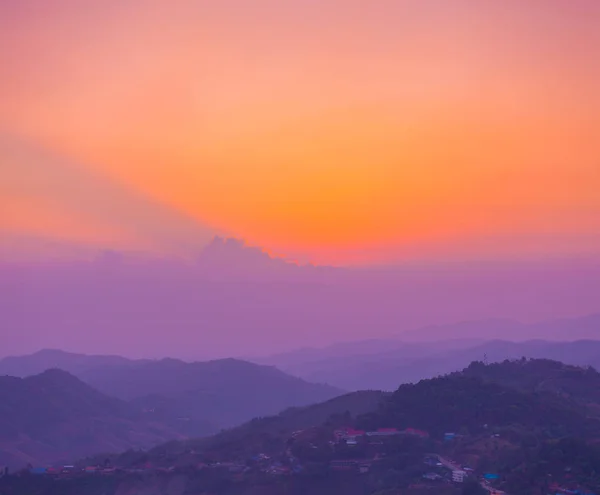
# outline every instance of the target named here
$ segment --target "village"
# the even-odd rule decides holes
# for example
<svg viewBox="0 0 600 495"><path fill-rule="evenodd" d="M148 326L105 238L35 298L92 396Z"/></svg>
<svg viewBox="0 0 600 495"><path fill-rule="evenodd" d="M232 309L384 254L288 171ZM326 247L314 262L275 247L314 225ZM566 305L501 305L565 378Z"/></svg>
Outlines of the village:
<svg viewBox="0 0 600 495"><path fill-rule="evenodd" d="M324 446L313 443L319 431L317 427L293 432L287 441L285 449L278 453L259 452L246 459L210 461L200 460L203 456L191 449L185 453L186 461L167 465L149 462L128 467L111 465L108 461L103 465L79 465L73 464L50 467L30 467L13 475L43 476L58 479L77 478L87 476L144 476L196 472L216 472L240 482L257 474L275 477L309 474L310 466L316 464L295 453L300 445L309 451L317 451ZM326 443L330 452L341 454L322 463L321 467L327 472L361 476L367 475L386 461L386 445L397 438L429 439L429 432L411 428L401 430L394 428L382 428L372 431L365 431L348 427L335 429ZM426 490L453 485L459 487L468 480L475 480L491 495L509 495L496 487L501 480L499 475L494 473L478 473L471 466L463 465L437 453L425 453L420 461L423 473L409 484L409 488ZM595 495L589 492L564 487L553 482L547 495ZM454 433L445 433L443 442L451 442L459 436ZM362 451L371 455L359 456L352 454L359 451L362 445ZM1 474L8 475L8 469Z"/></svg>
<svg viewBox="0 0 600 495"><path fill-rule="evenodd" d="M311 449L319 449L311 441L315 434L316 428L294 431L287 442L287 448L279 455L269 455L265 453L257 453L244 461L236 460L209 462L200 461L183 465L161 466L148 462L142 465L126 467L110 465L108 462L103 465L82 466L73 464L50 467L37 467L29 466L27 470L21 471L21 475L45 476L60 479L87 476L109 476L166 474L192 470L196 471L213 470L226 473L238 480L257 472L272 476L290 476L303 474L306 470L305 462L294 454L294 444L302 444ZM328 461L326 468L332 472L342 472L350 474L366 475L384 459L386 455L382 446L392 437L412 437L422 439L430 438L428 432L412 428L401 430L394 428L383 428L372 431L356 430L350 427L336 429L327 443L330 449L335 452L337 447L345 447L348 453L360 445L368 445L372 456L364 458L335 458ZM424 456L422 462L427 471L421 476L421 480L412 484L412 488L434 487L443 484L461 484L474 475L474 470L466 466L461 466L433 452ZM493 474L486 474L481 477L481 485L492 495L505 495L491 486L499 477ZM186 453L189 458L193 458L197 453L191 450ZM449 440L456 436L452 433L447 433L444 439Z"/></svg>

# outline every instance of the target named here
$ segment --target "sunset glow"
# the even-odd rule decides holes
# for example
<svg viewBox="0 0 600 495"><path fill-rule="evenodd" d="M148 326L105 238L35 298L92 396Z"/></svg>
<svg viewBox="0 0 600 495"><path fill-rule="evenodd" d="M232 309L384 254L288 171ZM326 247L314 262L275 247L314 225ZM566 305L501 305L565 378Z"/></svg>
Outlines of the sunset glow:
<svg viewBox="0 0 600 495"><path fill-rule="evenodd" d="M68 0L4 0L0 5L0 66L6 68L0 81L0 131L40 145L113 181L197 219L213 232L224 232L289 256L329 263L365 263L429 257L438 258L586 254L600 249L600 3L594 0L501 1L437 0L387 0L368 2L349 0L90 1ZM2 226L9 231L139 248L157 242L122 225L119 213L99 219L86 217L74 198L38 183L35 190L14 174L19 161L0 156L0 178L12 166L13 181L0 182L0 207L11 216Z"/></svg>

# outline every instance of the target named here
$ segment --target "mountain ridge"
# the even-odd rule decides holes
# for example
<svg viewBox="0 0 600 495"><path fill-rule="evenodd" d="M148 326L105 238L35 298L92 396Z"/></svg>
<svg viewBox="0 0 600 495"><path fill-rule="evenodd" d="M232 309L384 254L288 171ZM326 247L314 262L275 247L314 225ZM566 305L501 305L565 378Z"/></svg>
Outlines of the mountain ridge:
<svg viewBox="0 0 600 495"><path fill-rule="evenodd" d="M134 407L118 399L102 394L66 371L51 369L40 374L22 378L6 376L0 377L0 394L3 403L0 412L0 464L17 466L29 463L36 464L50 464L61 460L95 453L109 449L147 448L171 438L184 438L174 430L163 424L152 422Z"/></svg>
<svg viewBox="0 0 600 495"><path fill-rule="evenodd" d="M344 390L329 385L309 382L301 378L290 375L272 366L261 365L234 358L229 358L200 362L187 362L172 358L157 360L132 360L116 356L88 355L46 350L22 357L13 357L0 361L0 375L7 372L20 372L24 374L41 369L57 368L64 364L68 371L101 393L128 402L137 409L149 411L161 422L187 436L201 436L215 432L222 428L231 427L258 416L274 414L288 407L309 405L343 394Z"/></svg>

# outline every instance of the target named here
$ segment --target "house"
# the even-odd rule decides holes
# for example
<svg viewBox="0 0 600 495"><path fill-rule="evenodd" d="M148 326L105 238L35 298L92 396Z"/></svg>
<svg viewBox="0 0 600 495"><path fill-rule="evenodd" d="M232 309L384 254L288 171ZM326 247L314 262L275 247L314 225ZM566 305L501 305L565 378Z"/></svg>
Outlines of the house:
<svg viewBox="0 0 600 495"><path fill-rule="evenodd" d="M341 428L337 430L334 431L334 435L339 439L350 437L358 437L363 436L365 435L365 431L361 430L354 430L356 429L349 427L345 427L347 428Z"/></svg>
<svg viewBox="0 0 600 495"><path fill-rule="evenodd" d="M42 467L37 467L29 469L29 473L35 475L43 475L47 474L47 469Z"/></svg>
<svg viewBox="0 0 600 495"><path fill-rule="evenodd" d="M363 430L347 429L344 436L347 437L361 437L365 435L367 433Z"/></svg>
<svg viewBox="0 0 600 495"><path fill-rule="evenodd" d="M341 435L341 437L338 437L338 441L342 441L349 445L356 445L358 442L358 438L365 436L366 432L362 430L356 430L349 428L342 431L338 431Z"/></svg>
<svg viewBox="0 0 600 495"><path fill-rule="evenodd" d="M367 437L368 436L389 436L398 435L402 433L398 429L394 428L381 428L374 431L366 432Z"/></svg>
<svg viewBox="0 0 600 495"><path fill-rule="evenodd" d="M429 437L429 433L425 431L417 429L412 428L408 428L404 430L404 434L418 436L422 438L427 438Z"/></svg>
<svg viewBox="0 0 600 495"><path fill-rule="evenodd" d="M346 430L344 429L338 429L334 431L334 436L338 441L346 435Z"/></svg>
<svg viewBox="0 0 600 495"><path fill-rule="evenodd" d="M436 473L427 473L422 476L425 479L432 481L443 479L443 477Z"/></svg>
<svg viewBox="0 0 600 495"><path fill-rule="evenodd" d="M60 475L65 476L69 476L74 475L79 471L72 465L64 465L60 471Z"/></svg>
<svg viewBox="0 0 600 495"><path fill-rule="evenodd" d="M461 470L455 470L453 471L452 472L452 481L458 483L462 483L464 482L466 477L467 477L467 473L465 471Z"/></svg>

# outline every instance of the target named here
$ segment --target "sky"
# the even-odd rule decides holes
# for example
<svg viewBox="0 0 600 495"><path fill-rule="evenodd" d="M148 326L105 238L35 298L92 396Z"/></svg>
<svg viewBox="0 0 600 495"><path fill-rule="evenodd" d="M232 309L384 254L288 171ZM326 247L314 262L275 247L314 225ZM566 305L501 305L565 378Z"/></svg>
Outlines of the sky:
<svg viewBox="0 0 600 495"><path fill-rule="evenodd" d="M421 259L524 258L590 256L600 251L600 3L595 0L218 0L3 0L0 4L0 211L2 235L48 238L91 245L190 253L216 233L225 233L290 257L334 264L365 264Z"/></svg>

